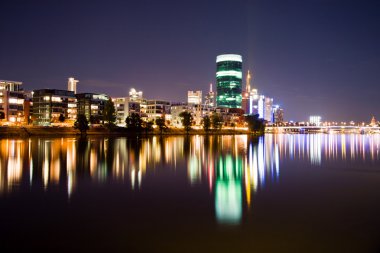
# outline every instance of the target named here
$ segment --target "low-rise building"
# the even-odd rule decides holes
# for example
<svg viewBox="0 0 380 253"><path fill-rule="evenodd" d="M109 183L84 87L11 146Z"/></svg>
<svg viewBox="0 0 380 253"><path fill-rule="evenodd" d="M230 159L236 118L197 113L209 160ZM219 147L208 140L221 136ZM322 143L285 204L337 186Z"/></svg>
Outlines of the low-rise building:
<svg viewBox="0 0 380 253"><path fill-rule="evenodd" d="M171 126L176 127L182 127L182 121L180 115L183 112L188 111L186 112L191 112L191 106L190 106L186 103L173 103L171 106Z"/></svg>
<svg viewBox="0 0 380 253"><path fill-rule="evenodd" d="M24 94L23 90L21 86L23 82L14 81L0 80L0 119L7 122L16 123L22 123L25 121L24 116Z"/></svg>
<svg viewBox="0 0 380 253"><path fill-rule="evenodd" d="M62 90L54 89L42 89L38 90L33 90L33 115L34 119L33 124L35 125L48 126L54 123L59 123L61 114L65 120L71 123L74 123L76 116L76 99L73 91Z"/></svg>
<svg viewBox="0 0 380 253"><path fill-rule="evenodd" d="M125 126L125 121L127 117L133 113L136 113L140 115L140 102L135 101L131 101L130 97L121 97L117 98L113 98L112 100L115 106L117 124L121 126Z"/></svg>
<svg viewBox="0 0 380 253"><path fill-rule="evenodd" d="M146 103L146 115L148 120L155 120L155 119L160 117L165 116L165 120L171 121L171 106L170 102L161 100L147 100Z"/></svg>
<svg viewBox="0 0 380 253"><path fill-rule="evenodd" d="M103 120L103 114L105 103L109 100L109 96L105 94L87 93L80 93L75 95L75 96L77 100L77 115L81 114L85 115L88 121L93 124L98 124L102 122Z"/></svg>

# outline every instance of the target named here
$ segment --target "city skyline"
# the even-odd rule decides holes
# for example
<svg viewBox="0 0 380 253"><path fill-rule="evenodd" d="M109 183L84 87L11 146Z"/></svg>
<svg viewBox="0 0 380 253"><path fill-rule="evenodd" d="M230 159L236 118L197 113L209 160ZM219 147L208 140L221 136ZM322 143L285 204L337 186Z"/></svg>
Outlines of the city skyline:
<svg viewBox="0 0 380 253"><path fill-rule="evenodd" d="M116 96L122 92L127 95L130 88L142 89L147 97L176 101L186 101L186 91L191 90L202 90L205 95L211 82L216 87L214 59L216 55L228 53L243 55L243 74L249 69L252 74L251 86L273 97L285 110L285 120L306 121L310 115L321 115L323 120L350 121L369 121L372 115L379 119L378 110L380 103L376 98L376 85L379 75L377 70L380 65L378 43L380 39L377 11L379 6L375 1L316 1L292 1L260 1L253 3L238 1L232 6L226 1L209 1L205 3L198 1L179 3L168 1L157 3L150 1L128 3L117 1L106 3L101 1L81 2L47 2L2 1L0 6L4 13L0 18L0 29L5 39L0 44L0 79L22 81L27 89L53 88L65 89L68 77L73 76L79 80L78 92L92 91Z"/></svg>

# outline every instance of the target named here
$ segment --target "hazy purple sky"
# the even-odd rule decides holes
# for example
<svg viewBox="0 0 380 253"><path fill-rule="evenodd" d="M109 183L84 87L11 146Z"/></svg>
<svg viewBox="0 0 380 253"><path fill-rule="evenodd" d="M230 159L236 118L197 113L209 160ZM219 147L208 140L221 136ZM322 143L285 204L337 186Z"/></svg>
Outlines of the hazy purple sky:
<svg viewBox="0 0 380 253"><path fill-rule="evenodd" d="M200 0L178 1L141 0L129 1L67 1L0 0L0 79L24 81L24 89L53 88L66 89L68 77L73 76L80 80L78 92L103 92L113 96L126 96L131 87L142 90L146 98L160 98L172 101L186 101L187 90L202 90L206 92L211 81L215 86L215 56L224 53L235 53L243 55L243 68L245 72L249 69L254 73L254 85L262 93L275 99L285 110L285 119L290 120L305 120L311 114L321 115L324 120L369 120L373 114L380 120L379 82L380 78L380 1L319 0L277 1L266 0L256 1L223 0L213 1Z"/></svg>

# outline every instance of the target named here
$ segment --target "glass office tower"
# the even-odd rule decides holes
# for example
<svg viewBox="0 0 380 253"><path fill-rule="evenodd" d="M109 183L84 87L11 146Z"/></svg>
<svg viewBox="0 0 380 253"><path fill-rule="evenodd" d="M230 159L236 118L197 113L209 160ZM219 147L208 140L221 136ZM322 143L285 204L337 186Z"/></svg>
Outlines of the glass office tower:
<svg viewBox="0 0 380 253"><path fill-rule="evenodd" d="M241 108L242 100L242 56L233 54L224 54L216 57L217 70L216 74L217 92L216 102L218 107Z"/></svg>

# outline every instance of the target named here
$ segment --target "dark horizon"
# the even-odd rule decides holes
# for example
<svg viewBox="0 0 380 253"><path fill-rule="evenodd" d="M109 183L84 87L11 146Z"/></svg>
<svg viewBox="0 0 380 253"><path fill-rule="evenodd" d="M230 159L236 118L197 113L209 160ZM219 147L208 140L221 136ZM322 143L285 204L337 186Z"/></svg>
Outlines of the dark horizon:
<svg viewBox="0 0 380 253"><path fill-rule="evenodd" d="M215 59L218 54L231 53L242 55L244 77L248 69L253 73L253 85L259 92L271 97L285 109L285 120L305 121L311 115L321 115L323 120L348 121L352 120L369 122L372 116L380 119L380 102L377 98L377 83L380 78L380 32L379 1L308 0L304 1L223 1L67 1L1 1L0 31L2 35L0 46L0 79L22 81L26 90L45 88L67 89L67 77L72 76L79 80L78 92L100 92L115 96L127 96L131 87L144 91L144 97L165 99L171 101L186 101L187 90L201 90L205 93L212 82L215 88Z"/></svg>

